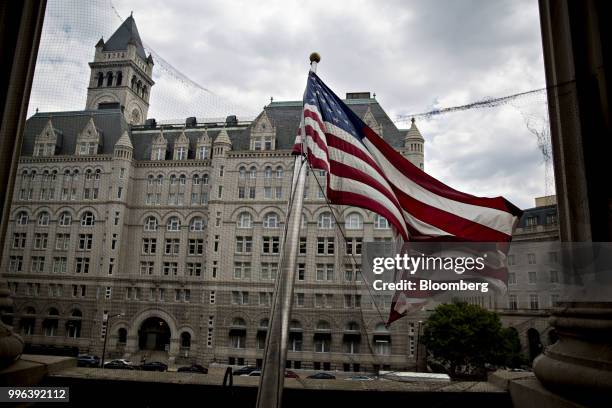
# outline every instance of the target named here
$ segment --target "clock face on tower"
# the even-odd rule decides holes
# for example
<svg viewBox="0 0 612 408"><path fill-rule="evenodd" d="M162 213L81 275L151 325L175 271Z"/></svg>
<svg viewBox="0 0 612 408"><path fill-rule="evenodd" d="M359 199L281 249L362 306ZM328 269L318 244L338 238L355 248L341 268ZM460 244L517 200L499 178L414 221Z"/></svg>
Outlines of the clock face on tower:
<svg viewBox="0 0 612 408"><path fill-rule="evenodd" d="M131 115L131 120L130 120L132 124L139 124L140 120L140 115L137 109L133 109Z"/></svg>
<svg viewBox="0 0 612 408"><path fill-rule="evenodd" d="M132 103L126 111L126 118L129 122L129 123L133 125L137 125L142 124L144 120L143 116L142 111L138 105L134 103Z"/></svg>

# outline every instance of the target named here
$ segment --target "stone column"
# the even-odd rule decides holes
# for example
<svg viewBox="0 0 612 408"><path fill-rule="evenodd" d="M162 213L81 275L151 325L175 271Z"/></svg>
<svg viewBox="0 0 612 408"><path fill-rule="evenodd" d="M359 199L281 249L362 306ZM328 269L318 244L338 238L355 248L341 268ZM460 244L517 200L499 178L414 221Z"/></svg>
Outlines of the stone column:
<svg viewBox="0 0 612 408"><path fill-rule="evenodd" d="M561 238L564 242L612 242L612 183L600 181L603 175L609 175L612 169L609 158L612 145L610 94L610 65L612 32L607 18L610 14L610 2L593 0L576 1L562 0L539 0L547 88ZM609 271L600 270L595 264L588 273L594 278L587 283L573 270L569 270L571 283L581 285L581 290L574 292L560 308L555 309L552 314L551 323L558 333L559 340L534 361L534 370L539 380L548 388L577 400L593 402L612 395L612 284Z"/></svg>

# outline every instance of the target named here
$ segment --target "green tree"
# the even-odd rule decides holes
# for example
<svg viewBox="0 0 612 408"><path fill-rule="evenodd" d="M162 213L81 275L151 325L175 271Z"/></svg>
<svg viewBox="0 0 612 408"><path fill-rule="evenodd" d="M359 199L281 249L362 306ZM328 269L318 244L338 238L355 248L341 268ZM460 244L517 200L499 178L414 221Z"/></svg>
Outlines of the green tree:
<svg viewBox="0 0 612 408"><path fill-rule="evenodd" d="M446 366L451 377L456 377L461 374L481 376L486 375L485 364L516 366L521 364L520 344L516 330L502 327L499 317L496 313L488 311L478 306L461 303L443 304L437 307L426 322L422 341L434 358Z"/></svg>

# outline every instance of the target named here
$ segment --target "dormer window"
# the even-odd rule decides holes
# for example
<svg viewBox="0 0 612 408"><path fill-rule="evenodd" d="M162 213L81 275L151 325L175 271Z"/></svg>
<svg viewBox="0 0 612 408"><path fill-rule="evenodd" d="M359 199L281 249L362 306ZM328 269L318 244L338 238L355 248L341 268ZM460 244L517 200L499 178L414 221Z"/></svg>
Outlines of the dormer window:
<svg viewBox="0 0 612 408"><path fill-rule="evenodd" d="M207 146L200 146L198 149L198 159L204 159L208 158L209 154L209 151Z"/></svg>
<svg viewBox="0 0 612 408"><path fill-rule="evenodd" d="M53 156L56 151L56 146L61 146L62 134L59 130L55 129L52 123L50 118L46 125L41 133L37 136L35 141L33 155L38 157L47 156Z"/></svg>
<svg viewBox="0 0 612 408"><path fill-rule="evenodd" d="M266 137L264 143L264 150L272 150L272 138L270 137Z"/></svg>
<svg viewBox="0 0 612 408"><path fill-rule="evenodd" d="M79 155L93 155L97 153L97 143L93 142L84 142L79 144Z"/></svg>
<svg viewBox="0 0 612 408"><path fill-rule="evenodd" d="M187 149L184 147L178 147L176 153L176 159L179 160L186 160L187 158Z"/></svg>
<svg viewBox="0 0 612 408"><path fill-rule="evenodd" d="M260 139L255 139L254 142L254 150L262 150L262 144Z"/></svg>

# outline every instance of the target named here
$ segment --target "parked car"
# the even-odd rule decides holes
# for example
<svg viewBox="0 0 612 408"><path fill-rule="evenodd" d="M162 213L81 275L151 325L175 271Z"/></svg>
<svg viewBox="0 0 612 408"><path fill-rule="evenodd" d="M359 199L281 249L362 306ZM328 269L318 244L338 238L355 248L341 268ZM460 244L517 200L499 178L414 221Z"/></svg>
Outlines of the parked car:
<svg viewBox="0 0 612 408"><path fill-rule="evenodd" d="M192 364L191 366L187 366L179 367L176 372L185 372L200 373L205 374L209 373L207 368L197 364Z"/></svg>
<svg viewBox="0 0 612 408"><path fill-rule="evenodd" d="M162 372L167 371L168 367L166 364L159 362L154 361L152 362L147 362L141 365L140 369L144 371L157 371Z"/></svg>
<svg viewBox="0 0 612 408"><path fill-rule="evenodd" d="M120 369L133 370L135 369L132 365L128 364L121 360L113 360L105 363L104 366L105 369Z"/></svg>
<svg viewBox="0 0 612 408"><path fill-rule="evenodd" d="M114 361L119 362L126 365L134 366L134 365L130 360L124 359L115 359L111 361Z"/></svg>
<svg viewBox="0 0 612 408"><path fill-rule="evenodd" d="M261 376L261 370L257 369L252 371L248 374L244 374L241 376Z"/></svg>
<svg viewBox="0 0 612 408"><path fill-rule="evenodd" d="M374 378L364 375L356 375L347 378L344 380L359 381L373 381L374 379Z"/></svg>
<svg viewBox="0 0 612 408"><path fill-rule="evenodd" d="M299 378L299 375L296 373L290 370L286 370L285 373L285 378Z"/></svg>
<svg viewBox="0 0 612 408"><path fill-rule="evenodd" d="M319 372L319 373L314 374L307 377L309 379L334 379L336 378L334 375L323 372Z"/></svg>
<svg viewBox="0 0 612 408"><path fill-rule="evenodd" d="M77 366L80 367L99 367L100 365L100 359L98 356L92 355L80 355L79 357L78 355Z"/></svg>
<svg viewBox="0 0 612 408"><path fill-rule="evenodd" d="M233 371L233 375L237 376L242 375L247 375L251 373L253 371L258 370L258 368L253 366L245 366Z"/></svg>

